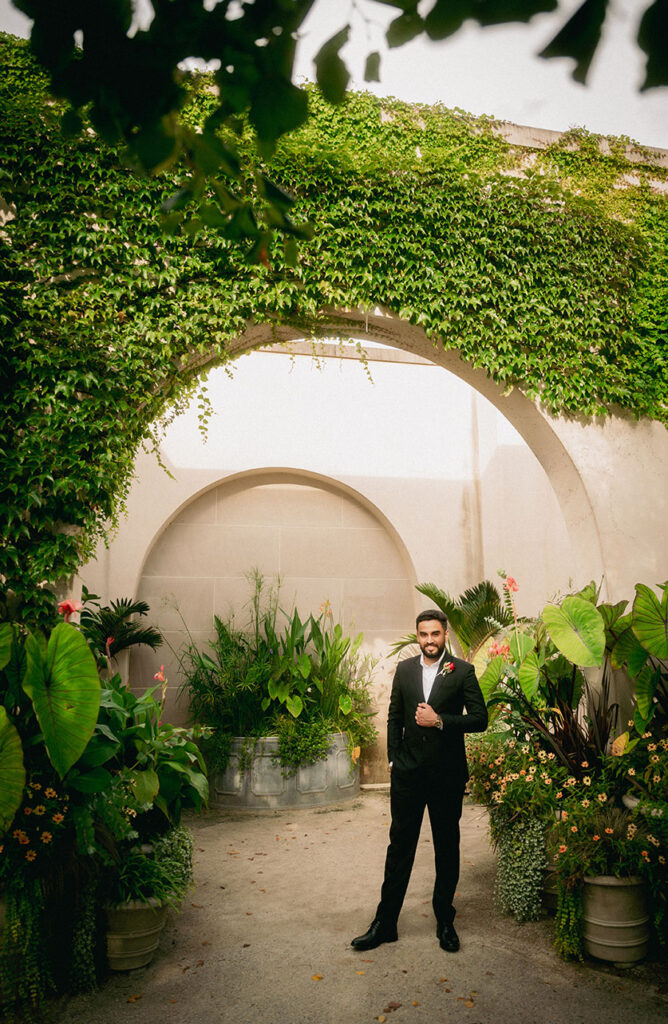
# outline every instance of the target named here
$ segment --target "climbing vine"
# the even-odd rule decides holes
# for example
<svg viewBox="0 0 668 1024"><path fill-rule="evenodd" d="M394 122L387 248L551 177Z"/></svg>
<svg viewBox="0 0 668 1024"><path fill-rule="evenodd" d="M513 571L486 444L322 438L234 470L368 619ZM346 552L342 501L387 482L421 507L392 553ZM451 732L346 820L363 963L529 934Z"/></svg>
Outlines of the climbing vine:
<svg viewBox="0 0 668 1024"><path fill-rule="evenodd" d="M176 202L162 218L159 204L179 186L178 177L141 177L124 164L120 151L87 133L70 140L60 130L61 109L46 93L46 82L23 43L1 36L0 134L5 160L0 189L9 217L1 230L0 298L2 403L0 437L3 519L0 571L14 613L37 621L50 615L53 585L72 574L122 510L138 446L156 444L162 424L192 398L207 367L225 361L230 343L252 323L287 324L313 337L323 333L333 310L385 307L508 388L516 387L554 413L596 417L619 411L668 422L665 328L668 309L666 171L646 154L644 163L628 163L622 139L603 154L597 138L581 133L540 152L505 143L494 122L438 107L419 107L356 93L334 108L309 87L310 120L280 142L270 164L263 164L242 129L237 145L249 189L263 170L297 199L295 216L312 223L313 236L294 249L275 239L269 246L266 266L249 265L240 246L216 231L217 205L201 203L199 216L184 218ZM213 103L205 76L196 80L187 116L195 126Z"/></svg>

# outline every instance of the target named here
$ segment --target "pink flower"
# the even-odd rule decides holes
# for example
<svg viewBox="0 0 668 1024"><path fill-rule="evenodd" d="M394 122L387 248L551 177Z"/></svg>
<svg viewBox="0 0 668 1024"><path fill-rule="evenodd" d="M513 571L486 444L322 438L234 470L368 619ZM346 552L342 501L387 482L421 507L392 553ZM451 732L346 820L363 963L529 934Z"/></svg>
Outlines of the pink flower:
<svg viewBox="0 0 668 1024"><path fill-rule="evenodd" d="M163 683L165 682L164 665L161 665L159 672L154 675L154 679L159 682Z"/></svg>
<svg viewBox="0 0 668 1024"><path fill-rule="evenodd" d="M515 579L511 576L507 576L504 583L504 586L508 592L517 592L519 589L518 585Z"/></svg>
<svg viewBox="0 0 668 1024"><path fill-rule="evenodd" d="M63 615L65 623L69 622L71 615L81 610L83 606L82 602L68 599L58 603L58 612Z"/></svg>

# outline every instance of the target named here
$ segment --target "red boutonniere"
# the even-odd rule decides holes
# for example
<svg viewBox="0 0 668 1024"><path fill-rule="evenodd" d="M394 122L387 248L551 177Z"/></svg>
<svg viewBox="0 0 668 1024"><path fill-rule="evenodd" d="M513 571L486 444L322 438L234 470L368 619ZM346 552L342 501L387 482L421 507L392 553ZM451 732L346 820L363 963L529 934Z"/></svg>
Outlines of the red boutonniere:
<svg viewBox="0 0 668 1024"><path fill-rule="evenodd" d="M441 671L444 676L454 671L455 666L453 662L446 662L443 666Z"/></svg>

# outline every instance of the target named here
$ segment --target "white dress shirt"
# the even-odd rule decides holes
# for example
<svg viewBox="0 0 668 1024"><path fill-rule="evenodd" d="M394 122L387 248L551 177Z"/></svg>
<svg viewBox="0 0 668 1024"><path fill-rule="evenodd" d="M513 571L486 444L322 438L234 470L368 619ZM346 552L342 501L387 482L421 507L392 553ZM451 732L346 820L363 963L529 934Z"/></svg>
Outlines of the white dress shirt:
<svg viewBox="0 0 668 1024"><path fill-rule="evenodd" d="M424 701L428 702L429 697L435 678L441 667L445 654L445 650L438 662L430 665L425 664L424 655L420 656L420 663L422 670L422 680L424 697Z"/></svg>

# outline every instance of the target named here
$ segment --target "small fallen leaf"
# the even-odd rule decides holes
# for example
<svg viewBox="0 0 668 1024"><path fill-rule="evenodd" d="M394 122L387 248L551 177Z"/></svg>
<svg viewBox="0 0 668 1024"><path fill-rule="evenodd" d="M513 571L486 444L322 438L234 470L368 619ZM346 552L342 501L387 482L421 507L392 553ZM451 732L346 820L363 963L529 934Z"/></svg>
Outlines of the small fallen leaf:
<svg viewBox="0 0 668 1024"><path fill-rule="evenodd" d="M401 1007L402 1004L398 1002L390 1002L384 1009L383 1013L389 1013Z"/></svg>
<svg viewBox="0 0 668 1024"><path fill-rule="evenodd" d="M127 1000L128 1003L134 1003L143 997L139 994L137 995L130 995Z"/></svg>
<svg viewBox="0 0 668 1024"><path fill-rule="evenodd" d="M365 975L366 972L363 970L358 970L357 969L356 974L360 976Z"/></svg>
<svg viewBox="0 0 668 1024"><path fill-rule="evenodd" d="M203 907L204 905L191 902L191 906L197 909L203 909Z"/></svg>
<svg viewBox="0 0 668 1024"><path fill-rule="evenodd" d="M175 1004L177 1003L177 999L175 998L173 998L169 1000L170 1004Z"/></svg>
<svg viewBox="0 0 668 1024"><path fill-rule="evenodd" d="M243 948L249 948L250 944L251 943L244 943L242 947Z"/></svg>
<svg viewBox="0 0 668 1024"><path fill-rule="evenodd" d="M204 965L204 960L200 960L202 959L198 960L195 966L198 967L200 967Z"/></svg>
<svg viewBox="0 0 668 1024"><path fill-rule="evenodd" d="M386 1023L386 1017L382 1014L377 1017L377 1022L378 1020L379 1024L384 1024L385 1021Z"/></svg>
<svg viewBox="0 0 668 1024"><path fill-rule="evenodd" d="M208 940L203 940L201 944L203 946L207 946L210 944Z"/></svg>
<svg viewBox="0 0 668 1024"><path fill-rule="evenodd" d="M318 981L322 980L322 975L318 974L316 974L311 976L313 981Z"/></svg>
<svg viewBox="0 0 668 1024"><path fill-rule="evenodd" d="M252 916L252 912L246 912L246 916Z"/></svg>
<svg viewBox="0 0 668 1024"><path fill-rule="evenodd" d="M419 1001L413 1001L412 1004L414 1006L418 1006L420 1005Z"/></svg>

